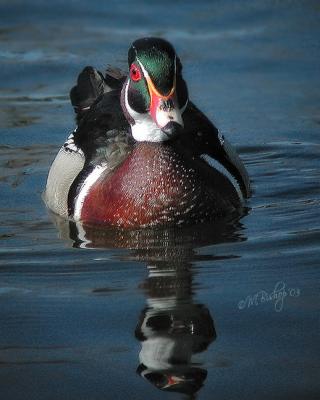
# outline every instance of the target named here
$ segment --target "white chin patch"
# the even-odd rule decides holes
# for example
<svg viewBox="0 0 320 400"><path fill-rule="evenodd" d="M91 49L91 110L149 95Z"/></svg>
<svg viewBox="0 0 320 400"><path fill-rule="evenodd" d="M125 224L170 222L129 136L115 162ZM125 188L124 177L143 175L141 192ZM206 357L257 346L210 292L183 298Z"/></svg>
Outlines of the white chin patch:
<svg viewBox="0 0 320 400"><path fill-rule="evenodd" d="M159 127L151 117L149 113L142 114L138 113L131 108L128 101L128 81L125 88L125 104L127 111L134 120L136 124L131 125L131 129L133 138L137 141L162 142L169 140L169 136L164 132ZM179 123L183 126L183 123L181 115L179 120L176 118L170 118L166 116L159 115L161 121L161 126L165 126L169 121L175 121Z"/></svg>
<svg viewBox="0 0 320 400"><path fill-rule="evenodd" d="M140 117L135 117L131 115L135 120L135 124L131 126L132 136L137 141L141 141L158 142L167 141L169 138L157 125L150 116L149 114L136 114Z"/></svg>
<svg viewBox="0 0 320 400"><path fill-rule="evenodd" d="M156 113L156 119L159 125L159 126L163 127L170 122L175 122L182 126L184 126L184 125L180 111L178 113L174 108L170 111L165 111L158 109Z"/></svg>

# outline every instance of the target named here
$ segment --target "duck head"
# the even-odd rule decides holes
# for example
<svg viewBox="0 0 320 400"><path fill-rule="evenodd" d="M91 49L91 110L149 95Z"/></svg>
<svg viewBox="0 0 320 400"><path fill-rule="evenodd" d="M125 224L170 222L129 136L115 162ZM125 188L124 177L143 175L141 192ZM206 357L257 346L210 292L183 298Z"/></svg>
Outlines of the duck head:
<svg viewBox="0 0 320 400"><path fill-rule="evenodd" d="M182 77L182 65L171 44L163 39L155 38L143 38L135 41L131 46L128 53L129 75L123 86L121 97L121 104L125 115L131 126L132 136L136 141L163 142L173 139L183 130L183 119L182 115L188 103L188 92L186 84Z"/></svg>

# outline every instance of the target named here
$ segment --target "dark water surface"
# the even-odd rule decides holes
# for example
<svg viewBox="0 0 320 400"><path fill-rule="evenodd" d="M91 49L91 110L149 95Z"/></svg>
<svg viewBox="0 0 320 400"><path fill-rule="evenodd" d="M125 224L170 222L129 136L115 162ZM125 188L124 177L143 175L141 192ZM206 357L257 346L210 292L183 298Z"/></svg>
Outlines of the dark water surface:
<svg viewBox="0 0 320 400"><path fill-rule="evenodd" d="M320 155L320 44L320 7L318 1L196 1L162 1L150 6L141 1L14 1L0 2L0 219L0 398L5 400L172 399L318 399L320 395L319 364ZM90 64L102 69L109 63L126 69L126 53L131 40L144 35L160 35L172 41L181 56L192 99L237 147L252 179L253 195L248 204L250 211L239 221L230 221L220 226L202 226L185 229L127 232L86 230L76 237L75 227L51 220L41 200L47 172L56 152L75 125L67 94L82 66Z"/></svg>

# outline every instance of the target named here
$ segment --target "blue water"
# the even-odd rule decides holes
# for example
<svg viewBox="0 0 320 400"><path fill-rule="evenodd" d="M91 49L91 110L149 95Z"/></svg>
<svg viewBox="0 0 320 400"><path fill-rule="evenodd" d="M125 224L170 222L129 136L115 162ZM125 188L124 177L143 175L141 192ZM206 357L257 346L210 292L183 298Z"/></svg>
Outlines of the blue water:
<svg viewBox="0 0 320 400"><path fill-rule="evenodd" d="M166 399L319 399L319 367L320 149L320 91L320 7L318 1L199 1L125 2L16 0L0 2L0 219L0 398L9 400ZM103 70L108 63L126 69L126 53L131 41L145 35L163 36L173 43L181 57L192 100L206 113L237 148L249 172L253 189L246 216L223 226L200 226L187 229L126 232L87 231L92 243L87 245L76 236L72 227L51 218L41 199L48 169L58 149L74 126L73 111L69 103L68 93L81 69L88 64Z"/></svg>

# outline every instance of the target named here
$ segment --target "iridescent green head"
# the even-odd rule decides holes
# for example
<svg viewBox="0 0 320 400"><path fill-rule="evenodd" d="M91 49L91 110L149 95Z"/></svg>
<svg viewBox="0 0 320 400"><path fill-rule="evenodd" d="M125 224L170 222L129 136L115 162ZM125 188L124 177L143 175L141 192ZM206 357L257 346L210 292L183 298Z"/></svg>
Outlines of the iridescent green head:
<svg viewBox="0 0 320 400"><path fill-rule="evenodd" d="M132 134L135 139L139 141L153 141L157 142L171 139L180 133L183 128L183 121L182 114L188 103L188 93L186 85L181 75L182 67L180 61L176 54L174 49L170 43L165 40L157 38L144 38L135 41L129 49L128 57L129 69L130 73L122 92L122 103L125 114L132 127Z"/></svg>

